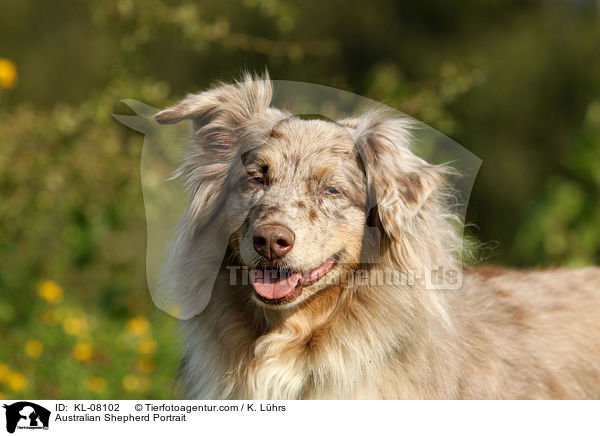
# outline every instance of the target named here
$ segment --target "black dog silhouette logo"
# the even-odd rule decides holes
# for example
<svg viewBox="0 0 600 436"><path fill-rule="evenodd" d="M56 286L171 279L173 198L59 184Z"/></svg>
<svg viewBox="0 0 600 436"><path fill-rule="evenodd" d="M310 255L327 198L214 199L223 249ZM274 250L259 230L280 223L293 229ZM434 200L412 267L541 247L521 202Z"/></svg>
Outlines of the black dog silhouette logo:
<svg viewBox="0 0 600 436"><path fill-rule="evenodd" d="M7 405L2 405L6 410L6 428L9 433L14 433L16 429L48 429L50 416L51 412L43 407L31 402L22 401Z"/></svg>

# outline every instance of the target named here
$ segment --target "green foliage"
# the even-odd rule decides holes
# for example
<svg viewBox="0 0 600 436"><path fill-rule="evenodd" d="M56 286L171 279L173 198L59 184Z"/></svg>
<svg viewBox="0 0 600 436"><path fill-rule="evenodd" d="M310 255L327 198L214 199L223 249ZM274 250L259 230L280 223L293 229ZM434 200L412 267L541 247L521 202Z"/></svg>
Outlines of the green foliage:
<svg viewBox="0 0 600 436"><path fill-rule="evenodd" d="M164 314L153 316L154 334L145 339L158 342L157 351L148 356L135 350L139 343L123 334L128 319L137 316L148 316L156 311L149 300L145 276L145 222L139 175L141 136L124 130L110 115L122 109L118 98L132 91L150 100L166 98L166 87L139 81L130 83L119 81L77 107L65 104L57 105L50 110L37 110L23 103L13 113L6 113L0 126L0 135L5 138L0 159L0 190L3 200L0 204L0 260L0 335L3 339L0 348L0 362L9 365L3 380L0 366L0 393L8 387L7 395L54 398L166 398L173 395L173 382L179 351L173 343L174 321ZM64 286L67 303L54 310L45 307L35 289L49 277ZM29 340L40 341L44 350L38 360L27 355L26 345ZM79 342L92 348L92 356L77 360L73 354ZM22 390L18 382L20 373L26 379ZM79 320L70 332L68 325L74 319Z"/></svg>
<svg viewBox="0 0 600 436"><path fill-rule="evenodd" d="M515 258L530 262L534 260L541 265L558 265L581 266L598 263L600 258L600 201L598 188L600 184L600 102L594 102L589 107L580 133L576 136L566 163L564 175L555 175L549 179L541 195L535 199L530 209L526 214L515 241L514 250Z"/></svg>

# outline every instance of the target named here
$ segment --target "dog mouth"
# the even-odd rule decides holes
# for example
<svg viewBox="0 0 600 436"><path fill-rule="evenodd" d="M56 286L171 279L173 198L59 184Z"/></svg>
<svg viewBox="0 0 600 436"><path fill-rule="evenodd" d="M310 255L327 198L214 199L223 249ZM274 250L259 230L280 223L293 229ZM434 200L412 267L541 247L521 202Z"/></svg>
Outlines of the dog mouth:
<svg viewBox="0 0 600 436"><path fill-rule="evenodd" d="M307 272L296 271L284 268L272 267L258 267L250 270L250 281L254 289L255 295L258 299L268 304L281 304L291 302L299 296L304 288L315 283L327 274L337 263L340 257L339 253L330 258L318 267Z"/></svg>

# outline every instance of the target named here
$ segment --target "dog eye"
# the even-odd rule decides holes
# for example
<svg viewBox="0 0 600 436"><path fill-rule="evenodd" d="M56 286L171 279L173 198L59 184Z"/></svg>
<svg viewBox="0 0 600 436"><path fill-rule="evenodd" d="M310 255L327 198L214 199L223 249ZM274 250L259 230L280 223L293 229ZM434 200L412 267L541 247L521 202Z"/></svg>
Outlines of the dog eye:
<svg viewBox="0 0 600 436"><path fill-rule="evenodd" d="M248 179L248 182L255 185L263 185L265 184L264 179L260 176L255 176Z"/></svg>
<svg viewBox="0 0 600 436"><path fill-rule="evenodd" d="M340 191L333 187L329 187L322 191L326 194L331 195L336 195L340 194Z"/></svg>

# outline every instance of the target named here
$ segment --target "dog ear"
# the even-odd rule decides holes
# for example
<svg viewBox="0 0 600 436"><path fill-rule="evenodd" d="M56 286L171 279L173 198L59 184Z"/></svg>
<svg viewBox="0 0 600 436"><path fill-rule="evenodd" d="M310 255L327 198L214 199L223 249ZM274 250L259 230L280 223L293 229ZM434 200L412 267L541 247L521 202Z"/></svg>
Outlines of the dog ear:
<svg viewBox="0 0 600 436"><path fill-rule="evenodd" d="M246 74L242 80L231 84L223 84L200 94L187 96L181 103L155 114L154 119L161 124L172 124L184 120L192 120L193 138L180 165L171 178L183 179L190 195L188 207L180 223L175 240L171 243L161 275L158 298L164 300L163 306L179 306L179 316L186 319L201 312L209 302L213 287L225 259L228 242L232 232L242 224L243 216L228 217L225 205L231 188L236 182L235 176L242 168L242 156L245 149L260 143L267 139L275 122L288 115L269 107L272 95L272 85L268 78L256 78Z"/></svg>
<svg viewBox="0 0 600 436"><path fill-rule="evenodd" d="M361 117L340 121L344 125L349 127L354 137L359 154L362 159L370 194L371 220L373 209L377 211L377 222L388 237L395 242L399 242L405 232L410 232L411 223L418 218L434 195L444 184L444 167L432 165L415 155L411 150L413 122L407 118L399 118L378 110L372 110Z"/></svg>
<svg viewBox="0 0 600 436"><path fill-rule="evenodd" d="M179 103L156 114L154 118L159 124L172 124L187 119L192 120L194 133L213 121L219 120L219 126L225 129L234 129L242 125L255 115L266 111L270 104L272 97L272 88L268 73L266 73L263 78L253 76L247 73L242 79L231 84L220 83L214 88L199 94L190 94Z"/></svg>
<svg viewBox="0 0 600 436"><path fill-rule="evenodd" d="M203 93L189 95L179 103L154 115L154 119L161 124L172 124L184 120L192 120L193 140L189 145L181 165L174 173L172 178L180 178L184 180L189 191L193 193L194 200L193 205L199 211L211 207L223 187L229 171L231 167L241 165L239 157L242 143L255 144L260 142L261 137L267 137L276 120L283 116L281 112L269 107L272 96L272 85L266 72L264 78L256 77L246 73L241 80L230 84L221 84Z"/></svg>

